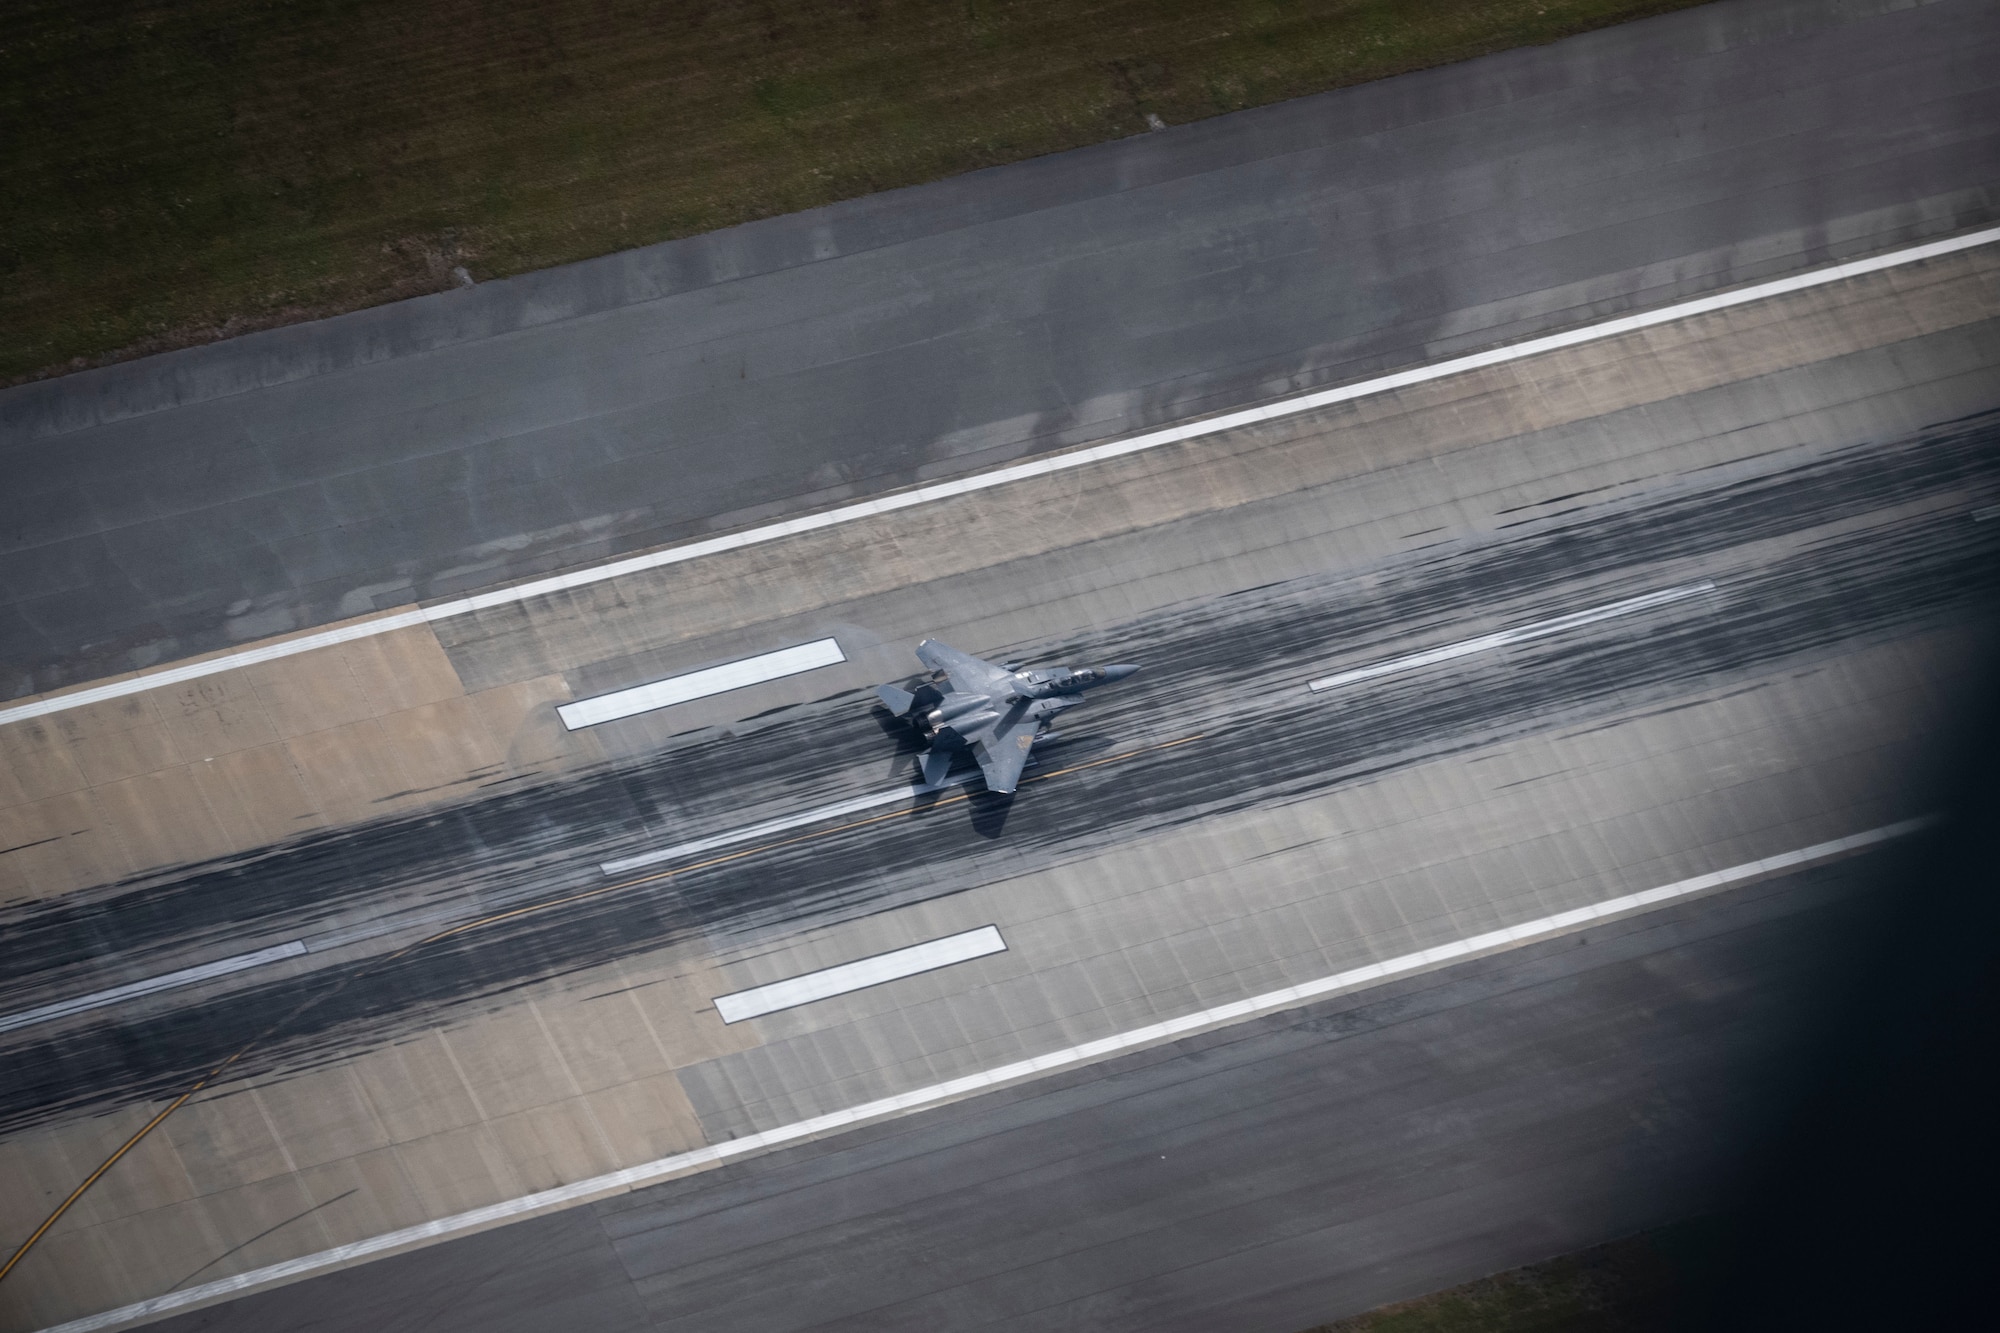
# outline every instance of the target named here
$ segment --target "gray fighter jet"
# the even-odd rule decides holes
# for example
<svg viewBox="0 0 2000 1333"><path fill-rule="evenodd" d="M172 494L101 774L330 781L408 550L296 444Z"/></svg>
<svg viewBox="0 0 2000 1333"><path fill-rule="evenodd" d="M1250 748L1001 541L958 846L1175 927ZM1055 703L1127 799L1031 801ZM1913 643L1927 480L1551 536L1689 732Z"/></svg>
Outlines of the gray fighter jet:
<svg viewBox="0 0 2000 1333"><path fill-rule="evenodd" d="M1082 703L1082 692L1097 685L1123 679L1140 669L1134 665L1077 668L1057 667L1025 669L1018 663L994 664L927 638L915 654L934 674L913 692L892 684L878 687L877 696L893 714L912 723L930 745L921 762L924 782L934 787L943 782L955 751L972 750L990 792L1014 793L1031 749L1058 713Z"/></svg>

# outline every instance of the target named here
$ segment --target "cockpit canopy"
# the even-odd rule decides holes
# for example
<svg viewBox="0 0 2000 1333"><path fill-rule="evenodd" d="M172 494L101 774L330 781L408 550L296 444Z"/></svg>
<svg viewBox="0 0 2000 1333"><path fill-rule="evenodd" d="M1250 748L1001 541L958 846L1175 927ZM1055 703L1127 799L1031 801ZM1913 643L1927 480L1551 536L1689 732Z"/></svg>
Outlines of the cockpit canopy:
<svg viewBox="0 0 2000 1333"><path fill-rule="evenodd" d="M1103 681L1106 677L1102 670L1094 668L1070 668L1057 666L1017 672L1015 679L1021 684L1023 694L1033 697L1046 697L1052 695L1073 693Z"/></svg>

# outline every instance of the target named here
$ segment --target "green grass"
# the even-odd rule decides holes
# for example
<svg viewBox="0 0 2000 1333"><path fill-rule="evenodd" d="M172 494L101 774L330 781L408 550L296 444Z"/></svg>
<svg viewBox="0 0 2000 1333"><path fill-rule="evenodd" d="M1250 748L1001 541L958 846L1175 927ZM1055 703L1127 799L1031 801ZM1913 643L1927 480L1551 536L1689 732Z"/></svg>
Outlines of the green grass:
<svg viewBox="0 0 2000 1333"><path fill-rule="evenodd" d="M679 0L9 0L0 46L0 383L447 287L457 264L486 279L1135 133L1149 112L1176 123L1565 35L1697 2L1693 0Z"/></svg>
<svg viewBox="0 0 2000 1333"><path fill-rule="evenodd" d="M1721 1272L1730 1233L1725 1220L1703 1219L1675 1225L1309 1330L1313 1333L1665 1333L1701 1325L1699 1314Z"/></svg>

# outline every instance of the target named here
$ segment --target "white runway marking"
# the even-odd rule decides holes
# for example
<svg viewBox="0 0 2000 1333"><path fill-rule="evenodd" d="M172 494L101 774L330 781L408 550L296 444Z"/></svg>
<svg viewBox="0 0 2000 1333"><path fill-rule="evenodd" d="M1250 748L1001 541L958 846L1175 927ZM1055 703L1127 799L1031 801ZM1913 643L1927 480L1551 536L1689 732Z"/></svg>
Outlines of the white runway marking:
<svg viewBox="0 0 2000 1333"><path fill-rule="evenodd" d="M2000 226L1803 273L1419 367L970 476L894 493L862 502L445 602L39 699L0 710L1 725L416 625L444 620L645 571L1074 468L1476 370L1931 259L2000 241Z"/></svg>
<svg viewBox="0 0 2000 1333"><path fill-rule="evenodd" d="M369 1238L55 1326L42 1333L88 1333L285 1282L416 1245L480 1230L509 1220L635 1190L675 1176L872 1121L888 1119L1217 1027L1299 1007L1318 999L1432 969L1437 965L1558 935L1609 917L1650 910L1689 896L1829 860L1914 833L1937 822L1927 817L1896 823L1419 951L830 1113Z"/></svg>
<svg viewBox="0 0 2000 1333"><path fill-rule="evenodd" d="M558 705L557 711L567 729L572 731L846 661L835 639L827 638L620 690L573 703Z"/></svg>
<svg viewBox="0 0 2000 1333"><path fill-rule="evenodd" d="M1716 591L1714 583L1705 580L1698 583L1666 589L1579 612L1527 624L1432 649L1376 663L1310 681L1307 687L1315 693L1556 634L1605 620L1617 618Z"/></svg>
<svg viewBox="0 0 2000 1333"><path fill-rule="evenodd" d="M306 953L308 949L301 940L207 963L48 1005L0 1017L0 1033L110 1005L141 996L197 983Z"/></svg>
<svg viewBox="0 0 2000 1333"><path fill-rule="evenodd" d="M996 926L988 926L714 998L715 1007L725 1023L732 1023L796 1007L1004 951L1007 947Z"/></svg>
<svg viewBox="0 0 2000 1333"><path fill-rule="evenodd" d="M767 835L786 831L822 821L898 803L919 796L965 784L975 779L979 774L969 772L948 778L935 786L920 785L856 798L661 849L601 863L600 868L605 875L617 875L636 869L693 856Z"/></svg>

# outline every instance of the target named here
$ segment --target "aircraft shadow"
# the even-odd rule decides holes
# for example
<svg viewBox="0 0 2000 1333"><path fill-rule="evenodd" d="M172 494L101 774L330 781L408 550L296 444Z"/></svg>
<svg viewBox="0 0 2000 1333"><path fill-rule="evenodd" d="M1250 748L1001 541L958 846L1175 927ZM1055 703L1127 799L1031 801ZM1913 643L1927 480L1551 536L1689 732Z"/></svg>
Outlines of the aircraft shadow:
<svg viewBox="0 0 2000 1333"><path fill-rule="evenodd" d="M998 794L979 789L972 794L969 800L971 828L980 836L990 840L1000 838L1015 799L1014 793Z"/></svg>
<svg viewBox="0 0 2000 1333"><path fill-rule="evenodd" d="M893 714L878 703L871 708L870 716L882 733L896 744L895 754L899 756L920 754L927 748L921 737L908 721Z"/></svg>

